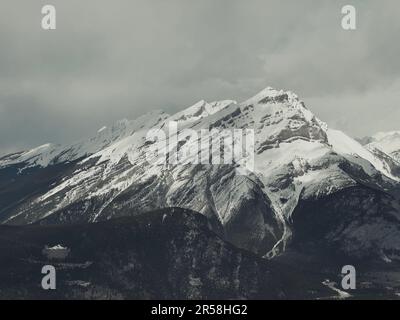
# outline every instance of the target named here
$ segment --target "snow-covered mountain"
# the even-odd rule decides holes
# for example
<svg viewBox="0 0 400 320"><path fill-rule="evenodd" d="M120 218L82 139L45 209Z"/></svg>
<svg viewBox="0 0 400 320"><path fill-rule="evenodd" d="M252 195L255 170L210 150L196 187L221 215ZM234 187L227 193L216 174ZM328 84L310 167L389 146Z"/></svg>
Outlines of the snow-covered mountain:
<svg viewBox="0 0 400 320"><path fill-rule="evenodd" d="M294 93L268 87L253 97L241 103L230 100L209 103L204 100L174 115L154 112L133 121L124 120L109 128L103 128L93 137L66 147L49 145L0 158L0 221L10 224L92 222L130 214L132 207L137 213L165 207L184 207L206 215L213 229L237 246L271 257L291 246L318 245L322 248L333 247L340 252L360 257L375 255L389 260L400 258L400 204L392 190L399 185L400 173L392 159L363 146L340 131L331 129L314 115ZM165 152L169 157L176 151L199 145L199 137L181 137L185 129L200 131L214 129L221 130L254 129L254 170L242 172L237 171L239 164L164 163L148 157L151 144L146 137L150 130L166 130L172 120L178 124L178 138L169 140ZM13 190L13 197L8 197L9 190Z"/></svg>

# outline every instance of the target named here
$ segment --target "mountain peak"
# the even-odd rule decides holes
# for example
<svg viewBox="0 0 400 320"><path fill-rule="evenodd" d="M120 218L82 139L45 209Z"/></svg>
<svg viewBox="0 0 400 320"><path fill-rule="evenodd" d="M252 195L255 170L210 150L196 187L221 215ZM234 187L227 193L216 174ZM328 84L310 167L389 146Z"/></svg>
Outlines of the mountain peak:
<svg viewBox="0 0 400 320"><path fill-rule="evenodd" d="M279 90L272 87L268 86L252 97L244 102L242 103L245 104L264 104L270 102L282 102L287 101L289 102L298 101L298 96L294 93L290 91Z"/></svg>
<svg viewBox="0 0 400 320"><path fill-rule="evenodd" d="M227 100L215 101L210 103L204 100L201 100L189 107L173 115L171 119L177 121L192 121L201 119L213 114L227 107L232 104L236 104L237 102L233 100Z"/></svg>
<svg viewBox="0 0 400 320"><path fill-rule="evenodd" d="M372 136L372 139L376 140L393 139L395 138L400 139L400 131L390 131L388 132L379 132Z"/></svg>

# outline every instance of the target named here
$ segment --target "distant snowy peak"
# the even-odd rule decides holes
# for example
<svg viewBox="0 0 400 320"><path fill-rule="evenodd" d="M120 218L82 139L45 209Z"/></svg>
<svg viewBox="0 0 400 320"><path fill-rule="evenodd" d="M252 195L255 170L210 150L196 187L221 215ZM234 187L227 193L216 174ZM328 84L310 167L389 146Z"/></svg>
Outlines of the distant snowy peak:
<svg viewBox="0 0 400 320"><path fill-rule="evenodd" d="M375 148L393 157L396 161L400 162L400 131L391 131L389 132L380 132L371 137L369 143L367 144L367 148Z"/></svg>
<svg viewBox="0 0 400 320"><path fill-rule="evenodd" d="M377 141L390 140L396 139L400 139L400 131L390 131L388 132L379 132L372 136L373 140Z"/></svg>
<svg viewBox="0 0 400 320"><path fill-rule="evenodd" d="M332 149L339 154L345 156L348 160L361 166L365 172L369 175L373 175L375 170L381 173L385 176L395 181L399 181L400 177L392 173L391 167L391 163L388 162L388 160L367 147L362 146L360 143L338 130L329 129L327 130L329 143L332 145Z"/></svg>

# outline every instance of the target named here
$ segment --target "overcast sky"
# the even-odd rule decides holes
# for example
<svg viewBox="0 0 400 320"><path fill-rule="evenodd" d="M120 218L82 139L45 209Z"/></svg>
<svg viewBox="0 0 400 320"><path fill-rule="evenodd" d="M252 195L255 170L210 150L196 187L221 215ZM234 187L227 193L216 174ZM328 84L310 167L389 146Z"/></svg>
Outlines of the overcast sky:
<svg viewBox="0 0 400 320"><path fill-rule="evenodd" d="M49 142L66 143L94 133L99 128L122 118L133 119L151 109L161 109L171 113L201 100L234 99L240 101L248 98L267 86L291 90L297 93L313 112L332 127L341 129L353 136L362 136L381 131L400 129L400 1L351 0L345 1L331 0L120 0L0 0L0 154ZM57 10L57 29L52 31L41 30L41 7L46 4L54 4ZM341 6L351 4L357 8L357 31L346 31L341 28Z"/></svg>

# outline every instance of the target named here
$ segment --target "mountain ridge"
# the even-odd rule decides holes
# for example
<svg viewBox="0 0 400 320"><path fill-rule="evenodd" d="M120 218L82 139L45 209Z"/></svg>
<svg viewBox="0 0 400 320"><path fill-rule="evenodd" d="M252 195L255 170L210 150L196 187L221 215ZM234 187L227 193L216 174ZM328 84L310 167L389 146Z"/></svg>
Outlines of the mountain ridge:
<svg viewBox="0 0 400 320"><path fill-rule="evenodd" d="M377 198L376 209L383 208L399 219L398 205L390 190L399 183L400 176L395 163L384 157L363 147L357 142L339 131L331 129L314 115L293 92L267 88L241 104L231 100L209 103L202 101L172 116L158 112L143 116L140 121L124 122L123 129L114 131L104 128L94 137L80 144L39 155L35 152L33 159L23 153L18 163L14 156L0 161L0 172L16 170L15 180L24 175L24 170L41 171L54 165L65 165L64 160L71 156L69 171L61 172L61 177L38 193L25 195L18 203L9 203L7 211L0 211L1 223L23 224L41 221L50 223L91 222L122 216L130 207L145 212L159 208L176 206L190 209L205 214L216 231L237 246L271 258L286 250L296 233L292 225L293 213L302 201L318 201L340 191L355 187L360 187L360 204ZM186 129L198 130L211 129L225 130L242 129L253 129L255 136L255 149L254 170L242 175L237 174L238 162L229 165L179 164L166 164L148 161L146 135L149 129L163 130L172 121L178 122L178 135ZM166 153L185 147L189 148L199 142L190 138L168 146ZM396 233L391 232L393 247L384 248L394 259L398 254L398 239ZM371 219L353 228L353 232L360 233L373 221L376 212L370 213ZM390 219L388 215L383 218L379 233L382 238ZM365 235L356 241L368 243L369 236ZM375 187L383 196L378 198L372 191ZM85 147L91 141L95 143L91 150ZM344 231L339 220L333 224Z"/></svg>

